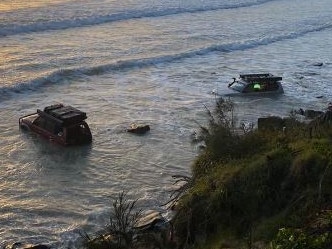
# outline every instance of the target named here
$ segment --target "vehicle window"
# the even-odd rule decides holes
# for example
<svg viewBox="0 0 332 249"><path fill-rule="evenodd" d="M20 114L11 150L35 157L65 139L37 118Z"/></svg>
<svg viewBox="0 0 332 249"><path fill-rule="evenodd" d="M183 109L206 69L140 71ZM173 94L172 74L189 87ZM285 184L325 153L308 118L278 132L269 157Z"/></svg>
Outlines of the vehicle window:
<svg viewBox="0 0 332 249"><path fill-rule="evenodd" d="M44 129L52 133L55 133L55 127L56 127L55 123L48 120L47 120L45 124Z"/></svg>
<svg viewBox="0 0 332 249"><path fill-rule="evenodd" d="M62 131L62 127L58 124L44 118L40 116L34 120L33 124L34 124L45 130L54 134L57 134Z"/></svg>
<svg viewBox="0 0 332 249"><path fill-rule="evenodd" d="M236 91L242 92L245 87L245 84L244 84L240 82L237 81L233 83L230 87L232 89Z"/></svg>
<svg viewBox="0 0 332 249"><path fill-rule="evenodd" d="M56 124L54 128L54 134L60 135L58 134L63 134L63 129L61 125L57 124Z"/></svg>
<svg viewBox="0 0 332 249"><path fill-rule="evenodd" d="M44 128L46 120L45 122L45 119L42 117L40 116L36 118L33 122L33 124L42 128Z"/></svg>
<svg viewBox="0 0 332 249"><path fill-rule="evenodd" d="M250 93L255 91L254 86L253 84L249 84L244 88L243 93Z"/></svg>
<svg viewBox="0 0 332 249"><path fill-rule="evenodd" d="M75 139L79 134L79 126L70 126L72 127L68 127L67 130L67 139Z"/></svg>
<svg viewBox="0 0 332 249"><path fill-rule="evenodd" d="M84 123L80 125L80 133L82 134L89 135L90 133L90 129L89 129L87 124L85 123Z"/></svg>
<svg viewBox="0 0 332 249"><path fill-rule="evenodd" d="M246 92L261 92L270 91L268 84L263 82L257 83L258 82L250 84L246 89Z"/></svg>
<svg viewBox="0 0 332 249"><path fill-rule="evenodd" d="M265 92L263 91L268 91L271 89L268 88L268 84L266 83L260 83L260 86L259 91Z"/></svg>
<svg viewBox="0 0 332 249"><path fill-rule="evenodd" d="M252 88L253 86L254 91L262 91L263 89L263 85L260 83L253 83Z"/></svg>
<svg viewBox="0 0 332 249"><path fill-rule="evenodd" d="M279 86L277 82L270 82L268 85L268 89L272 91L277 90Z"/></svg>
<svg viewBox="0 0 332 249"><path fill-rule="evenodd" d="M67 141L74 143L81 141L91 136L91 134L87 124L82 123L80 124L69 127L66 129L67 133L66 137Z"/></svg>

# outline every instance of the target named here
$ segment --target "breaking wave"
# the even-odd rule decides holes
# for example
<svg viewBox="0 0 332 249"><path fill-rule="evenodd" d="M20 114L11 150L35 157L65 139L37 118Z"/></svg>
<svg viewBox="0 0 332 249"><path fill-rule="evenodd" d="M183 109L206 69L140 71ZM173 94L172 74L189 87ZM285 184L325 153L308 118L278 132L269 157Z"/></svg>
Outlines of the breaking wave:
<svg viewBox="0 0 332 249"><path fill-rule="evenodd" d="M19 83L11 86L6 86L0 87L0 102L1 100L1 95L6 95L12 93L22 93L26 91L33 91L44 85L51 84L56 84L61 82L67 78L91 76L103 74L115 70L123 70L132 68L153 66L154 65L162 63L171 63L171 62L203 55L214 52L219 52L228 53L234 51L245 50L274 43L277 42L289 39L295 39L312 32L317 32L332 28L332 23L327 23L317 27L313 27L285 34L280 34L279 36L265 37L258 39L253 39L241 41L233 43L223 44L218 44L174 54L165 54L153 57L123 60L120 60L114 63L100 65L89 67L72 68L68 69L62 69L54 71L48 75L37 78L31 81Z"/></svg>
<svg viewBox="0 0 332 249"><path fill-rule="evenodd" d="M226 9L231 9L247 7L263 4L277 0L258 0L250 2L228 3L223 3L220 5L209 6L209 5L204 6L184 7L168 7L159 9L157 8L147 8L139 10L134 10L118 11L120 12L94 16L72 17L69 18L58 16L52 18L56 20L50 20L34 22L34 21L29 22L25 20L20 23L5 25L0 25L0 36L9 36L27 33L38 32L42 32L52 30L58 30L103 24L105 23L123 21L140 18L150 18L181 14L186 13L193 13ZM29 16L29 14L25 12L24 17Z"/></svg>

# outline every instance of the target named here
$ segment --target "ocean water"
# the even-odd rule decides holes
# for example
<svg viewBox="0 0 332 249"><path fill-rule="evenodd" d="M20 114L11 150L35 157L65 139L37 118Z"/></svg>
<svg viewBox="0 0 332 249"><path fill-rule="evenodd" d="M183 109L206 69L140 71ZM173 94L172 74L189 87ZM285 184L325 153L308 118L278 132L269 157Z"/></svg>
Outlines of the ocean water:
<svg viewBox="0 0 332 249"><path fill-rule="evenodd" d="M261 97L233 97L239 121L255 122L259 116L276 115L287 116L293 108L306 108L324 110L332 99L332 4L331 0L182 0L122 0L34 0L28 1L2 0L0 4L0 163L0 245L16 242L45 243L57 248L77 248L80 242L80 230L94 234L107 224L111 207L111 199L126 190L130 199L139 199L138 205L144 209L156 209L168 214L161 205L167 201L174 186L173 175L190 175L191 166L199 150L189 142L191 133L206 121L205 106L213 108L216 96L212 92L224 93L229 80L241 73L270 72L283 77L284 94L279 96ZM18 127L18 118L45 106L62 102L86 111L94 142L89 146L64 148L34 135L21 132ZM137 136L124 132L132 123L149 124L152 130L145 136Z"/></svg>

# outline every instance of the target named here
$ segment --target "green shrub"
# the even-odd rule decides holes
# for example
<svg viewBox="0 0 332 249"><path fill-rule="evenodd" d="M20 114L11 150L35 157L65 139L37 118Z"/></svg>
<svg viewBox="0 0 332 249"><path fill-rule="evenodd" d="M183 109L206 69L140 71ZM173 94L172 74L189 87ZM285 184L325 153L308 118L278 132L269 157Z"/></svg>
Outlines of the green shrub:
<svg viewBox="0 0 332 249"><path fill-rule="evenodd" d="M328 163L325 159L323 155L310 149L304 151L297 156L294 160L292 164L291 171L292 175L297 183L298 187L304 188L307 186L314 186L314 185L318 186L319 179L320 175L324 170Z"/></svg>
<svg viewBox="0 0 332 249"><path fill-rule="evenodd" d="M121 192L113 201L112 206L113 208L112 213L110 216L110 222L103 234L95 236L96 237L92 238L86 234L82 236L86 239L85 240L84 244L86 248L91 249L102 249L106 248L111 249L121 249L132 248L134 243L134 228L138 221L141 215L141 211L139 210L137 211L135 207L137 200L133 201L129 201L125 192Z"/></svg>
<svg viewBox="0 0 332 249"><path fill-rule="evenodd" d="M332 143L331 137L322 137L322 134L332 134L327 132L318 132L321 127L316 127L315 133L309 134L307 124L301 123L291 118L284 121L287 127L285 131L277 130L251 130L240 133L236 126L232 105L228 102L220 99L214 112L209 112L209 127L201 127L200 140L204 142L206 146L205 150L198 156L192 168L193 180L189 189L179 200L178 211L174 221L175 232L179 235L182 246L192 243L197 245L197 237L204 235L213 237L216 231L231 231L232 236L244 239L249 233L248 246L252 246L252 240L256 238L271 239L280 227L293 226L301 227L306 225L307 217L324 207L331 207L332 193ZM328 238L321 234L313 239L303 232L298 234L293 230L293 236L301 247L306 243L314 246ZM274 249L301 248L299 247L288 247L282 242L286 237L288 230L284 230L274 242ZM271 229L262 236L255 234L255 228L259 231Z"/></svg>
<svg viewBox="0 0 332 249"><path fill-rule="evenodd" d="M325 232L321 234L310 234L306 233L299 229L282 228L279 231L275 239L271 243L270 249L331 249L332 241L332 236L331 232Z"/></svg>

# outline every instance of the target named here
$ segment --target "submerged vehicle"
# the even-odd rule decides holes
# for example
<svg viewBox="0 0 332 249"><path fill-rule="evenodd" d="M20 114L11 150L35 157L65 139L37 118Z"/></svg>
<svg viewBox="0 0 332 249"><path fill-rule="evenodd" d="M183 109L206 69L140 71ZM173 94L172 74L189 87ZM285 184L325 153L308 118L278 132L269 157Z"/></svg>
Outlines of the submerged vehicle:
<svg viewBox="0 0 332 249"><path fill-rule="evenodd" d="M79 145L91 143L92 139L92 135L90 129L88 125L84 120L87 118L86 113L79 110L71 106L65 106L62 104L57 104L45 107L44 110L37 109L36 113L29 114L19 118L19 127L22 129L34 132L50 140L62 145Z"/></svg>
<svg viewBox="0 0 332 249"><path fill-rule="evenodd" d="M281 83L282 77L276 76L269 73L263 73L261 74L240 74L240 78L233 78L233 82L228 84L228 88L232 90L232 92L225 95L233 95L237 93L250 94L255 94L260 93L258 94L269 93L284 93L283 88Z"/></svg>

